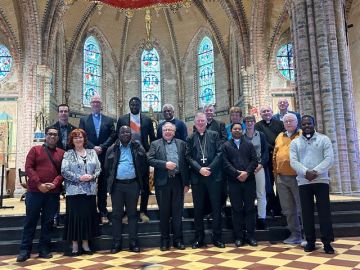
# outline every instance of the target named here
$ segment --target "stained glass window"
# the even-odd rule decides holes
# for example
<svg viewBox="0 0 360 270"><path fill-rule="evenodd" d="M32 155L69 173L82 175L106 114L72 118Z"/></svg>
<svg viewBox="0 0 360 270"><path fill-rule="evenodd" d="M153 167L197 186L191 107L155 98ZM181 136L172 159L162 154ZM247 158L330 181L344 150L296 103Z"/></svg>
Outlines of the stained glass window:
<svg viewBox="0 0 360 270"><path fill-rule="evenodd" d="M13 60L13 59L8 49L5 45L0 44L0 81L4 79L9 73L10 72Z"/></svg>
<svg viewBox="0 0 360 270"><path fill-rule="evenodd" d="M144 50L141 56L141 93L142 107L142 111L147 112L149 111L150 107L156 112L161 112L161 88L160 65L160 60L159 55L155 48L150 49L152 50Z"/></svg>
<svg viewBox="0 0 360 270"><path fill-rule="evenodd" d="M198 51L198 65L199 87L199 107L203 107L210 104L215 104L215 78L214 59L213 44L210 38L204 37L199 46Z"/></svg>
<svg viewBox="0 0 360 270"><path fill-rule="evenodd" d="M94 36L91 36L86 39L84 46L84 56L83 79L83 105L89 108L90 104L91 97L95 95L101 95L101 88L102 66L102 60L101 49L98 42Z"/></svg>
<svg viewBox="0 0 360 270"><path fill-rule="evenodd" d="M280 47L280 48L277 53L277 67L282 76L288 80L294 81L295 80L295 76L293 60L293 48L292 43L288 43Z"/></svg>

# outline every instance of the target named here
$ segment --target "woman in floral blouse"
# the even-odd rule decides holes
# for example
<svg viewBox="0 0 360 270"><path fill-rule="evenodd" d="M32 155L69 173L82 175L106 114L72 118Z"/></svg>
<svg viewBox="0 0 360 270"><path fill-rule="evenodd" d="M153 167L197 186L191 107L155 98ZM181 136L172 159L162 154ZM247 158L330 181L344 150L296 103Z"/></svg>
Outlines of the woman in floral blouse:
<svg viewBox="0 0 360 270"><path fill-rule="evenodd" d="M66 194L66 219L64 231L64 239L72 242L72 251L70 256L77 256L81 254L86 254L90 255L93 253L89 247L89 240L99 235L99 229L97 212L96 207L96 195L97 185L96 180L101 171L101 167L95 150L91 149L84 149L87 142L85 130L79 129L75 129L70 133L69 140L69 145L71 149L65 153L62 163L61 172L64 178ZM81 242L82 252L78 249Z"/></svg>

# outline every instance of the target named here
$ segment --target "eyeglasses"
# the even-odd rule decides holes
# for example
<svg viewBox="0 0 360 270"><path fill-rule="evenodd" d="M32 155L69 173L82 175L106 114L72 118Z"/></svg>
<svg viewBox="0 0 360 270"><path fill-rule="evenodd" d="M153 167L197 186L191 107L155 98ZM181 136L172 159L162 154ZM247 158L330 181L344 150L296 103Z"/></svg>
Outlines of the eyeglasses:
<svg viewBox="0 0 360 270"><path fill-rule="evenodd" d="M176 131L173 129L163 129L163 131L167 132L172 131Z"/></svg>
<svg viewBox="0 0 360 270"><path fill-rule="evenodd" d="M56 136L54 137L58 136L58 133L50 133L52 132L46 134L49 136Z"/></svg>
<svg viewBox="0 0 360 270"><path fill-rule="evenodd" d="M296 120L290 119L292 120L288 120L284 121L285 124L289 124L294 122Z"/></svg>

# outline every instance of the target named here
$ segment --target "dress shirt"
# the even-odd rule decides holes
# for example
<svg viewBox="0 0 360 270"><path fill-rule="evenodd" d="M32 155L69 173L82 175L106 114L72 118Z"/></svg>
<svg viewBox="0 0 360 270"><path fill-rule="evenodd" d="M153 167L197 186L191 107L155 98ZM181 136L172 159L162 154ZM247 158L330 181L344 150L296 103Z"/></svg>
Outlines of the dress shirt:
<svg viewBox="0 0 360 270"><path fill-rule="evenodd" d="M98 139L100 130L101 122L101 114L92 114L92 117L96 133Z"/></svg>
<svg viewBox="0 0 360 270"><path fill-rule="evenodd" d="M171 161L175 163L176 164L176 168L174 170L168 171L170 176L171 175L173 176L179 172L179 160L177 148L176 144L174 140L172 140L169 142L163 141L165 142L166 156L168 161Z"/></svg>
<svg viewBox="0 0 360 270"><path fill-rule="evenodd" d="M136 176L134 164L130 146L131 142L126 146L126 147L120 143L119 148L120 146L120 154L121 152L119 159L117 169L116 179L122 181L120 180L130 179L134 179Z"/></svg>

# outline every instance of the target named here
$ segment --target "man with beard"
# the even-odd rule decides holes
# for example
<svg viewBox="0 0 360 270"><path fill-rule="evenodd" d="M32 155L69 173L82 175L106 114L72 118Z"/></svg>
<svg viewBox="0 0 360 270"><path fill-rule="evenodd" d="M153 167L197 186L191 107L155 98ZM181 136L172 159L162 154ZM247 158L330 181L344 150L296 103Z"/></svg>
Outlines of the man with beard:
<svg viewBox="0 0 360 270"><path fill-rule="evenodd" d="M319 218L321 238L324 248L325 253L330 254L334 253L331 243L334 239L331 216L329 193L329 169L333 166L334 155L331 141L326 135L315 132L315 122L313 117L309 115L304 115L301 121L302 135L291 142L290 149L290 164L297 174L302 212L303 224L304 231L307 243L303 250L307 252L315 251L315 243L316 239L314 213L314 196L316 200L316 206Z"/></svg>

